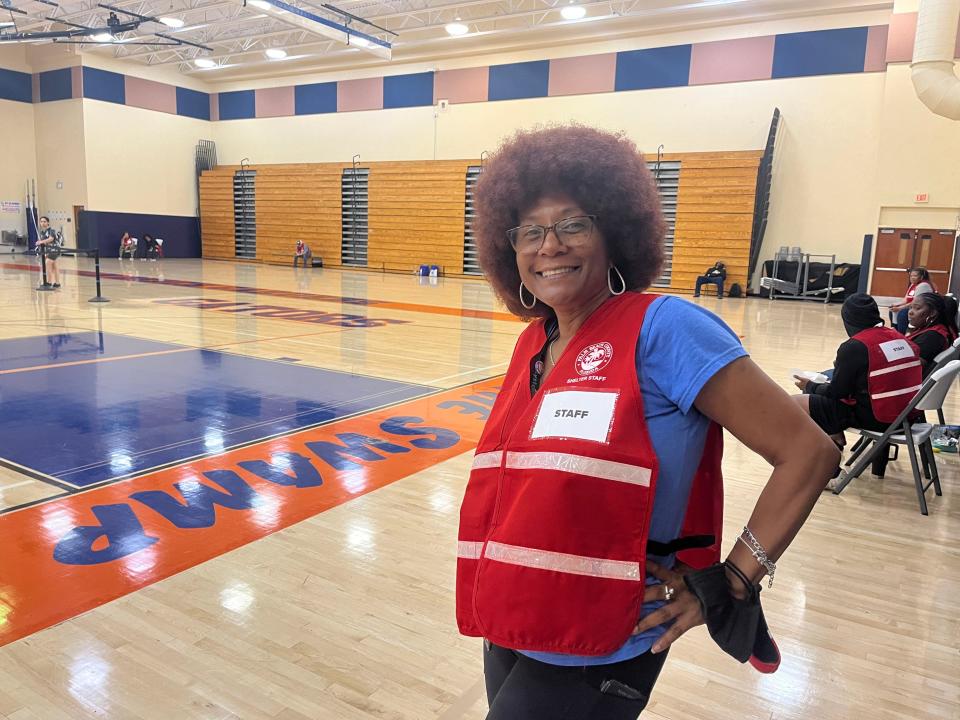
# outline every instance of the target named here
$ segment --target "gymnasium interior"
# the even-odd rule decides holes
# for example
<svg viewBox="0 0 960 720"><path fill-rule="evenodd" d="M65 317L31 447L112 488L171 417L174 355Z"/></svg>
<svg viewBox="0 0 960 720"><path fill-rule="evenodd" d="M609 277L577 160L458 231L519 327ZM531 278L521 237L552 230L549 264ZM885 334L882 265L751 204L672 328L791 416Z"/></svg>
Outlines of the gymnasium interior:
<svg viewBox="0 0 960 720"><path fill-rule="evenodd" d="M476 448L524 324L496 298L478 262L472 194L489 158L515 131L571 122L622 133L637 145L656 183L666 224L664 268L649 292L678 296L721 317L760 368L792 396L797 372L829 369L845 335L840 303L854 293L869 292L883 309L903 299L911 267L924 266L940 294L960 294L960 0L332 0L0 0L0 720L482 720L487 714L480 639L459 634L454 614L459 510ZM780 563L776 586L763 591L764 613L783 657L778 672L763 675L723 654L702 626L677 640L642 717L658 720L955 720L960 717L960 405L955 382L935 411L921 468L902 445L880 478L854 461L826 490ZM769 464L728 433L723 464L727 548L770 475ZM36 245L42 215L63 244L56 287ZM718 260L726 267L723 297L696 282ZM849 430L844 463L860 436Z"/></svg>

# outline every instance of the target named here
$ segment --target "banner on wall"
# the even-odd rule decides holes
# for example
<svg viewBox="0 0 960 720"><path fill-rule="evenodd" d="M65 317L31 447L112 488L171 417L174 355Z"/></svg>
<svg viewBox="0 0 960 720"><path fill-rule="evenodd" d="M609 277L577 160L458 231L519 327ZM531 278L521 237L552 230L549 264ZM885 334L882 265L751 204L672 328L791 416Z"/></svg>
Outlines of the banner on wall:
<svg viewBox="0 0 960 720"><path fill-rule="evenodd" d="M19 214L22 208L22 204L18 201L0 201L0 212L5 213L12 213Z"/></svg>

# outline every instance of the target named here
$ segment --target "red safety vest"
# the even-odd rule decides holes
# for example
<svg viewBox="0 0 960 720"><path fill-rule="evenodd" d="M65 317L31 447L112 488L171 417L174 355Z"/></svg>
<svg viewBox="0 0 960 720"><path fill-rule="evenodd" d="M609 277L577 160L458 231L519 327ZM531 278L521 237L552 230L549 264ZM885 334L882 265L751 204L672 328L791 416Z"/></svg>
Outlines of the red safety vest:
<svg viewBox="0 0 960 720"><path fill-rule="evenodd" d="M888 423L894 421L908 404L922 383L922 365L917 346L891 327L875 327L861 331L852 337L868 347L868 390L873 415L877 420Z"/></svg>
<svg viewBox="0 0 960 720"><path fill-rule="evenodd" d="M519 338L504 383L479 442L461 509L457 569L457 617L460 631L510 648L591 656L610 654L625 644L641 612L649 529L659 464L649 439L637 377L635 352L645 312L656 296L629 292L604 302L578 331L532 399L529 382L531 362L541 351L546 335L542 319L531 324ZM677 556L695 568L718 562L722 521L722 429L713 423L691 493L681 537L709 536L710 546L684 551Z"/></svg>
<svg viewBox="0 0 960 720"><path fill-rule="evenodd" d="M945 342L945 349L953 342L954 338L946 326L941 323L925 328L921 329L907 335L907 339L913 341L913 339L927 332L936 332L944 338Z"/></svg>

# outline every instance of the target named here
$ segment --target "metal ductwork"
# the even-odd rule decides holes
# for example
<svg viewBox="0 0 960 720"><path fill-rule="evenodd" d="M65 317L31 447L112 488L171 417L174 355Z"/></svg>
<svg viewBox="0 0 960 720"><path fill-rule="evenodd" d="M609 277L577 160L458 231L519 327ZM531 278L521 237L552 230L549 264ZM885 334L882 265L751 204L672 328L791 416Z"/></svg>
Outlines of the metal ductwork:
<svg viewBox="0 0 960 720"><path fill-rule="evenodd" d="M912 79L918 98L934 113L955 120L960 120L960 80L954 72L954 53L960 19L960 0L921 0L918 17L913 57L911 65Z"/></svg>

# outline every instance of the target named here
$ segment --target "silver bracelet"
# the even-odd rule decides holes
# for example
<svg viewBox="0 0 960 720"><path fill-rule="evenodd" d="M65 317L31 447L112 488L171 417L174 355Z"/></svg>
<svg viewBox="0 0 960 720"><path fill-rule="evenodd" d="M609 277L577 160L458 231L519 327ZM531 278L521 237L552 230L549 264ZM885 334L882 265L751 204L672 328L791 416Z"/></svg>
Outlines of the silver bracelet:
<svg viewBox="0 0 960 720"><path fill-rule="evenodd" d="M774 562L770 560L765 549L746 525L738 538L751 552L757 563L764 567L768 575L768 588L772 588L776 566Z"/></svg>

